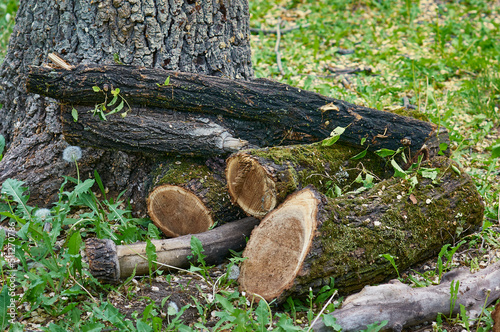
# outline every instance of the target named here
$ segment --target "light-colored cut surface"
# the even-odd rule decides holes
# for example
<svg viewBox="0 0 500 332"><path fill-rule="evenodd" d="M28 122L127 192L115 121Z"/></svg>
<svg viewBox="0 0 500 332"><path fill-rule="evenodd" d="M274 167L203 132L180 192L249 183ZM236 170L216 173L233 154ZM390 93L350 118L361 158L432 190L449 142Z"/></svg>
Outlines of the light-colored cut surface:
<svg viewBox="0 0 500 332"><path fill-rule="evenodd" d="M237 154L227 160L226 176L228 185L228 190L234 203L239 205L246 213L257 218L262 218L273 209L277 205L275 184L270 174L260 165L256 159L244 154Z"/></svg>
<svg viewBox="0 0 500 332"><path fill-rule="evenodd" d="M190 234L194 234L207 231L214 223L209 211L198 197L191 192L181 187L169 185L163 185L156 188L149 194L147 202L148 209L148 213L154 223L166 236L173 237Z"/></svg>
<svg viewBox="0 0 500 332"><path fill-rule="evenodd" d="M242 289L250 293L258 294L268 301L277 297L286 289L290 287L299 271L312 243L312 239L316 226L316 217L319 201L311 190L306 188L288 198L283 204L266 216L258 227L253 232L245 250L243 256L249 258L243 262L239 282Z"/></svg>

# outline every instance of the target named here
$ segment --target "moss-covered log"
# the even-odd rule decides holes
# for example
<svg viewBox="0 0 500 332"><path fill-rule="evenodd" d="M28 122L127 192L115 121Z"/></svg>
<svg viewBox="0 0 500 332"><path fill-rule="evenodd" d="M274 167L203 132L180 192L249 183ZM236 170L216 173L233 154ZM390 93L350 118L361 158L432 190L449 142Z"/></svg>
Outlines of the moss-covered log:
<svg viewBox="0 0 500 332"><path fill-rule="evenodd" d="M385 168L386 163L382 158L368 151L362 159L349 159L365 151L360 148L341 145L323 146L319 143L308 145L301 145L244 150L230 156L227 161L226 176L229 193L233 202L238 205L248 214L258 218L262 218L284 200L290 194L311 184L322 193L334 192L335 185L344 192L353 190L362 185L354 180L373 177L373 183L392 174Z"/></svg>
<svg viewBox="0 0 500 332"><path fill-rule="evenodd" d="M471 178L465 172L459 173L451 161L445 158L435 158L424 166L439 172L435 181L417 175L418 182L413 189L408 181L397 178L385 180L355 197L343 197L328 199L311 186L291 196L281 205L266 216L252 234L243 255L249 258L243 262L239 280L242 290L263 296L266 300L277 299L282 302L289 294L306 294L310 287L317 289L328 283L330 277L335 278L335 284L343 294L361 289L365 285L379 283L396 274L390 262L379 255L388 254L393 256L399 269L403 270L438 253L443 245L455 241L463 235L471 232L481 225L484 209L484 205Z"/></svg>
<svg viewBox="0 0 500 332"><path fill-rule="evenodd" d="M112 283L117 283L120 279L127 278L135 272L136 275L145 275L149 273L149 268L146 251L146 243L142 242L126 245L116 245L112 240L92 238L86 241L86 254L89 264L89 269L92 275L103 282ZM250 217L232 222L206 232L194 235L203 245L206 264L217 264L223 261L229 254L231 249L237 251L243 249L252 229L259 223L258 219ZM188 257L192 255L190 242L192 235L186 235L175 238L162 240L151 240L152 244L156 246L157 262L157 268L161 270L169 270L172 266L181 268L189 266L190 262Z"/></svg>
<svg viewBox="0 0 500 332"><path fill-rule="evenodd" d="M327 138L335 127L346 127L339 141L357 147L364 138L372 151L385 147L394 150L406 144L414 154L426 146L433 153L439 149L439 143L448 143L446 128L439 130L435 124L408 117L355 105L346 102L265 79L243 80L233 80L225 78L139 67L111 65L104 66L81 65L71 70L32 67L27 82L28 91L51 97L72 105L93 105L104 102L104 92L95 93L92 87L97 86L110 95L111 89L119 88L121 96L131 105L148 107L143 111L134 110L130 113L151 118L150 108L158 108L156 114L173 110L185 112L221 127L231 135L234 141L241 139L257 147L274 146L284 144L310 143ZM72 120L71 108L65 107L63 113L66 133L72 133L72 143L87 144L89 135L95 135L101 139L100 147L116 149L124 132L146 137L145 133L169 128L164 126L152 126L149 122L144 123L134 117L116 121L110 115L109 120L117 127L115 131L106 131L104 123L99 131L99 122L86 123L89 117L83 117L76 123ZM150 144L146 148L162 152L170 147L164 144ZM188 147L177 152L202 154L186 142ZM134 145L133 140L129 150L136 151L142 140ZM186 132L193 131L193 125L185 128ZM213 140L209 130L207 143ZM122 140L121 150L128 148ZM169 76L168 85L163 84ZM203 143L196 139L194 143Z"/></svg>
<svg viewBox="0 0 500 332"><path fill-rule="evenodd" d="M146 184L148 188L147 207L148 213L155 225L167 236L172 237L203 232L208 230L215 223L222 224L244 216L242 210L232 204L226 188L226 183L224 175L224 161L214 158L204 161L193 158L178 158L171 160L166 160L158 164Z"/></svg>

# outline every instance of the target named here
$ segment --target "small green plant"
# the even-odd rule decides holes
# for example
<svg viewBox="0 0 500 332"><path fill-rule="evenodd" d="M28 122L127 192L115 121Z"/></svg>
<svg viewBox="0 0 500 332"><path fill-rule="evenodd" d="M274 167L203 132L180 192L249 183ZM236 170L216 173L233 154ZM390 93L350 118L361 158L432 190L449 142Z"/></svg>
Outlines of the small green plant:
<svg viewBox="0 0 500 332"><path fill-rule="evenodd" d="M393 256L389 254L382 254L378 256L385 258L388 260L396 271L399 280L400 279L401 279L399 272L399 271L395 262L395 260Z"/></svg>
<svg viewBox="0 0 500 332"><path fill-rule="evenodd" d="M450 284L450 314L449 318L451 319L453 314L453 310L455 307L458 296L459 287L460 283L459 280L452 280Z"/></svg>
<svg viewBox="0 0 500 332"><path fill-rule="evenodd" d="M5 137L2 135L0 135L0 162L3 158L3 155L6 143L5 141Z"/></svg>
<svg viewBox="0 0 500 332"><path fill-rule="evenodd" d="M127 101L120 93L120 89L118 88L113 89L110 91L112 96L113 96L112 100L108 102L108 98L107 89L104 90L97 86L93 86L92 88L94 92L98 93L102 92L105 98L104 102L96 104L93 110L92 109L93 116L98 116L102 120L106 121L106 116L107 116L121 112L126 105L128 109L120 114L122 117L126 117L131 108ZM72 112L74 121L77 121L78 117L75 118L74 112ZM114 107L112 108L108 113L108 107ZM117 104L118 100L121 102Z"/></svg>

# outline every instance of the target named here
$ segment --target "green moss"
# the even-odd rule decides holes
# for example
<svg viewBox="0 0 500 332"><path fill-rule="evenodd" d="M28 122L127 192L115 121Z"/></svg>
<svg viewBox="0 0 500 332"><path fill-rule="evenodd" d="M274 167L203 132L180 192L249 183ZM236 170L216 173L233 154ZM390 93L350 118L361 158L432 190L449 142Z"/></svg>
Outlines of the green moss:
<svg viewBox="0 0 500 332"><path fill-rule="evenodd" d="M276 186L280 201L296 190L312 184L321 192L326 193L334 183L344 190L352 190L362 185L356 184L350 187L353 183L355 178L362 172L364 167L381 179L389 175L383 160L370 152L360 160L349 159L364 150L363 149L341 145L336 145L325 147L318 143L308 145L287 146L248 150L245 152L255 157L264 165L270 166L280 173Z"/></svg>
<svg viewBox="0 0 500 332"><path fill-rule="evenodd" d="M378 283L389 277L395 277L395 271L389 262L379 256L383 254L389 254L395 257L399 272L436 254L444 244L449 243L458 238L457 230L468 229L469 233L481 224L483 209L480 197L471 179L466 176L461 177L447 167L450 161L436 164L443 175L441 183L429 186L431 180L418 176L419 184L411 192L417 203L409 199L410 185L399 179L394 178L386 180L355 198L342 197L330 200L325 209L326 219L319 228L321 235L318 249L322 254L315 253L314 258L310 260L309 273L304 278L316 279L325 277L328 273L336 279L336 285L344 292L350 292L358 289L364 285ZM401 195L402 191L407 194Z"/></svg>

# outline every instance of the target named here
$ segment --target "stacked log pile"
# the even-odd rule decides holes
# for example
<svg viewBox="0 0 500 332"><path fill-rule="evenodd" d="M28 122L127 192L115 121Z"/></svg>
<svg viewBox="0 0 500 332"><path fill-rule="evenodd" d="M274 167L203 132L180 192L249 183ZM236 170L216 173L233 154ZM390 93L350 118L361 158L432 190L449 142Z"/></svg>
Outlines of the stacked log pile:
<svg viewBox="0 0 500 332"><path fill-rule="evenodd" d="M344 293L356 291L366 285L381 282L394 275L394 268L380 254L391 254L400 269L405 269L437 254L443 245L473 231L481 224L484 206L471 178L446 156L437 157L441 147L449 142L446 130L426 121L358 106L264 79L237 81L217 77L125 66L102 66L84 65L67 70L32 66L27 85L28 91L60 99L65 138L72 144L144 153L159 159L158 166L145 181L149 214L157 226L169 237L181 236L155 243L163 264L185 266L188 262L190 234L196 234L213 254L208 259L218 261L231 249L244 247L244 238L250 235L244 254L239 281L241 289L270 300L284 301L288 295L308 292L309 288L318 289L334 277L336 286ZM147 262L144 258L145 243L123 248L108 241L92 240L87 243L87 252L94 275L102 280L115 282L136 270L137 274L147 273ZM102 103L107 91L116 88L130 107L125 116L108 116L105 122L87 112L95 103ZM402 156L409 164L418 163L413 176L394 177L392 164L373 153L381 149L403 150ZM320 142L339 126L343 131L335 145L323 146ZM216 167L206 160L214 156L227 156L227 166L220 164ZM230 220L241 219L241 212L254 217L226 224ZM208 231L215 223L224 225ZM332 196L332 188L340 189Z"/></svg>

